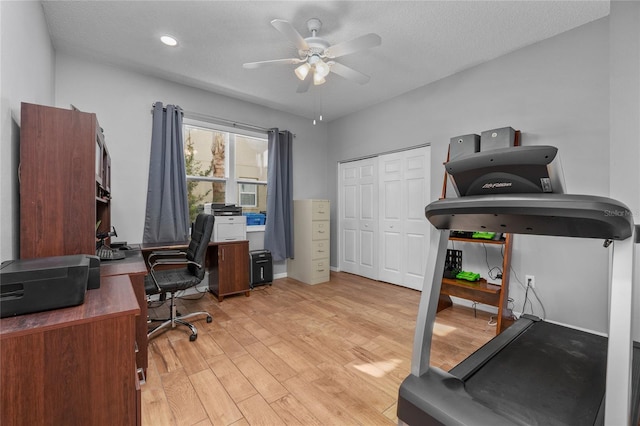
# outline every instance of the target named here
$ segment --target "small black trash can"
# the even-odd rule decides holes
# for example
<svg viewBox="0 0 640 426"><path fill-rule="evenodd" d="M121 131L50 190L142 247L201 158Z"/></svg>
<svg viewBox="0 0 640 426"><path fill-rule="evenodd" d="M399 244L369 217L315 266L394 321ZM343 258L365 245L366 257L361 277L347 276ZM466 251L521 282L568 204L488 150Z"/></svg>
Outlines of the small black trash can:
<svg viewBox="0 0 640 426"><path fill-rule="evenodd" d="M250 262L250 287L253 288L256 286L261 285L271 284L273 280L273 271L272 256L270 250L253 250L249 252Z"/></svg>

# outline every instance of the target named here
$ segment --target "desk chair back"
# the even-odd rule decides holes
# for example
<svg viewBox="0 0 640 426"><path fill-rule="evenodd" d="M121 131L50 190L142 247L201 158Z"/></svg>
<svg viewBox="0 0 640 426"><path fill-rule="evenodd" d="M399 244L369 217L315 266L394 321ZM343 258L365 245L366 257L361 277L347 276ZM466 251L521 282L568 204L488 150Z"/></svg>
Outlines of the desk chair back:
<svg viewBox="0 0 640 426"><path fill-rule="evenodd" d="M192 229L191 238L186 254L187 259L196 263L189 263L188 268L190 272L200 280L204 279L205 269L205 259L208 246L213 229L215 219L213 215L201 213L197 217Z"/></svg>

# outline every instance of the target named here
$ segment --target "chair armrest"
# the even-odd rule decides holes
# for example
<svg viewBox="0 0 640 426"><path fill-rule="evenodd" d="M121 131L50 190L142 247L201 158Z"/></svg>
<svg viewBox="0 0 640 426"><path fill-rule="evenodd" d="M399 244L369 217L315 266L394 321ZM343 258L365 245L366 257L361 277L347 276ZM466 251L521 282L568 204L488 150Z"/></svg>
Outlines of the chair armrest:
<svg viewBox="0 0 640 426"><path fill-rule="evenodd" d="M151 265L151 269L152 269L156 266L161 265L187 265L191 264L196 265L199 269L201 266L199 263L185 259L177 259L173 258L175 259L160 259L156 261Z"/></svg>
<svg viewBox="0 0 640 426"><path fill-rule="evenodd" d="M155 257L168 256L173 256L171 257L180 256L186 256L186 252L185 252L181 250L164 250L162 251L154 251L150 253L147 259L147 261L151 266L152 262L151 259Z"/></svg>
<svg viewBox="0 0 640 426"><path fill-rule="evenodd" d="M159 291L161 291L160 287L157 281L155 274L155 267L163 265L187 265L191 264L195 265L199 268L201 268L200 264L196 262L184 259L160 259L153 263L150 267L150 274L155 284Z"/></svg>

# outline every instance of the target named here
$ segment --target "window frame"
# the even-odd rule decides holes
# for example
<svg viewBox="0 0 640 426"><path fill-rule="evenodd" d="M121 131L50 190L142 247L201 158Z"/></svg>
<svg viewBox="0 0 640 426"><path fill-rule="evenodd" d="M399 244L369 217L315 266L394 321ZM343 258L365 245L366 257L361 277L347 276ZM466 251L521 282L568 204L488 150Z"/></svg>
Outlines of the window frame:
<svg viewBox="0 0 640 426"><path fill-rule="evenodd" d="M238 199L238 205L243 208L245 207L254 208L258 207L258 183L250 183L238 182L239 188L238 190L239 194ZM251 205L247 205L242 203L242 194L249 194L253 195L254 199L254 203ZM242 185L249 185L253 186L253 191L242 191Z"/></svg>
<svg viewBox="0 0 640 426"><path fill-rule="evenodd" d="M226 133L228 134L226 150L225 168L228 178L186 175L187 181L221 182L225 182L225 203L230 204L240 205L239 194L239 184L267 185L267 181L263 181L252 179L236 179L236 135L240 136L268 141L268 137L267 132L262 132L240 129L233 127L185 117L183 120L183 126L182 131L184 136L185 126L196 127L201 128L215 132ZM258 188L256 188L256 204L258 200Z"/></svg>

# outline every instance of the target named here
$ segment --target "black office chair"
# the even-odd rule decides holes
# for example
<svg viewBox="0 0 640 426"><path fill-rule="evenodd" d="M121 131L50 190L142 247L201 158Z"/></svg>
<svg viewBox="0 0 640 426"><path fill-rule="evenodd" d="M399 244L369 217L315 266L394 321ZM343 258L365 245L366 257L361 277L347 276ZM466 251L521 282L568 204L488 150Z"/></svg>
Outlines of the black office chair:
<svg viewBox="0 0 640 426"><path fill-rule="evenodd" d="M207 323L212 322L212 317L209 313L204 311L181 315L176 311L175 298L176 292L195 286L203 280L205 273L205 258L214 223L214 216L202 213L197 216L192 230L190 243L186 251L160 251L151 253L148 259L150 267L150 274L145 277L145 291L147 295L153 295L160 294L163 299L168 292L170 296L170 318L164 319L148 319L152 322L162 321L162 323L147 333L149 339L169 328L175 328L177 324L185 325L191 329L190 341L195 341L197 337L197 328L185 320L199 316L206 316ZM185 265L181 268L155 270L162 265L176 266Z"/></svg>

